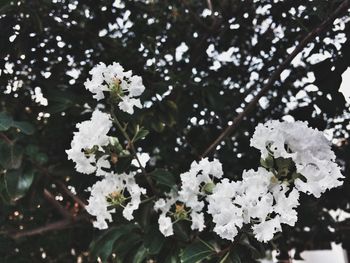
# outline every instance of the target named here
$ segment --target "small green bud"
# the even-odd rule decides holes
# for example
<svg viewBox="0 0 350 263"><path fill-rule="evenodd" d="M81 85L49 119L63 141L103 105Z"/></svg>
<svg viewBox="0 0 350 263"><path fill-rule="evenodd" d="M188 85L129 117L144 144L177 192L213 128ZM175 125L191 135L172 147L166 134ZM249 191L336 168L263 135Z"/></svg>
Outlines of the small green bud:
<svg viewBox="0 0 350 263"><path fill-rule="evenodd" d="M205 184L203 188L202 188L205 193L208 194L212 194L213 192L213 188L214 190L215 184L212 182L208 182L210 183Z"/></svg>
<svg viewBox="0 0 350 263"><path fill-rule="evenodd" d="M271 155L267 155L269 156L265 159L261 159L260 162L260 164L264 167L268 169L271 168L275 167L274 166L274 159Z"/></svg>
<svg viewBox="0 0 350 263"><path fill-rule="evenodd" d="M98 150L98 146L94 145L96 146L94 146L90 149L88 148L84 149L84 153L87 157L88 156L92 154L95 154Z"/></svg>

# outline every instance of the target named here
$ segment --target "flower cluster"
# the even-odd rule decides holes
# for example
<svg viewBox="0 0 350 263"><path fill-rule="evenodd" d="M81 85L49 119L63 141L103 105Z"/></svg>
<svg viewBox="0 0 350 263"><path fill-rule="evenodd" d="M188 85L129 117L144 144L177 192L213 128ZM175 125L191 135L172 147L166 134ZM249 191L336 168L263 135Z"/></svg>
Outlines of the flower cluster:
<svg viewBox="0 0 350 263"><path fill-rule="evenodd" d="M191 221L191 230L203 231L206 226L205 222L211 219L214 226L213 231L222 238L233 241L242 227L249 228L258 241L265 242L271 240L276 232L281 231L284 224L294 226L298 218L297 210L300 192L320 197L326 190L342 185L340 168L335 162L335 155L322 132L308 127L307 123L298 121L293 123L273 121L258 125L249 143L261 152L261 166L256 170L244 170L240 181L233 181L224 177L221 161L215 159L211 161L207 158L192 163L189 170L180 175L181 183L155 202L154 209L160 213L158 221L160 232L166 237L174 234L173 225L180 220ZM105 229L112 220L112 214L121 208L124 218L132 221L134 211L138 209L141 202L141 196L146 194L146 189L136 184L134 172L118 174L114 172L114 165L121 156L131 157L128 147L131 142L132 153L136 159L130 162L140 172L143 164L149 160L149 156L144 154L140 155L135 152L133 142L115 116L113 103L118 103L119 109L130 114L134 113L134 107L142 108L139 97L145 89L141 77L133 75L131 71L125 71L118 62L108 66L100 63L90 71L92 78L85 82L85 86L93 95L94 99L101 100L108 93L113 119L128 142L128 146L124 148L115 137L109 135L113 123L110 115L99 110L94 111L90 120L77 124L78 131L74 133L71 149L67 150L68 158L74 162L76 171L87 174L94 174L101 179L90 188L91 193L86 210L97 219L92 224L99 229ZM150 183L152 190L154 186Z"/></svg>
<svg viewBox="0 0 350 263"><path fill-rule="evenodd" d="M342 183L339 179L343 178L339 166L334 162L335 155L331 148L329 141L325 138L324 134L316 129L309 128L306 122L299 121L292 123L273 120L257 126L254 134L251 140L251 145L261 151L262 158L267 158L271 157L275 159L281 158L286 159L290 158L294 163L297 173L303 176L297 178L294 182L296 188L300 191L308 194L312 194L318 198L327 190L341 185Z"/></svg>
<svg viewBox="0 0 350 263"><path fill-rule="evenodd" d="M94 94L93 96L96 100L100 100L105 98L104 92L110 92L112 97L119 101L118 105L119 109L132 115L134 111L134 107L142 108L141 102L138 98L144 91L145 87L142 83L142 78L136 75L132 75L132 71L124 71L124 68L118 63L114 63L107 66L103 63L99 63L89 72L92 77L93 78L89 79L84 83L87 90Z"/></svg>
<svg viewBox="0 0 350 263"><path fill-rule="evenodd" d="M273 174L265 169L261 167L256 171L252 170L244 171L242 181L236 182L231 182L227 179L222 180L222 182L218 183L214 189L213 194L208 197L208 213L212 215L215 224L214 231L221 237L232 241L237 234L239 229L245 224L250 224L257 240L265 242L271 240L276 232L281 231L281 224L287 224L293 226L297 220L297 213L295 209L299 204L299 194L296 189L292 189L286 185L277 181Z"/></svg>
<svg viewBox="0 0 350 263"><path fill-rule="evenodd" d="M116 174L110 171L111 165L109 160L110 156L104 151L107 146L114 147L118 142L116 138L107 135L112 126L111 116L96 109L92 115L91 119L77 124L78 131L74 133L73 139L71 143L71 149L66 151L68 156L76 165L75 167L78 172L88 174L96 173L95 175L104 178L92 186L91 193L86 209L91 215L96 216L96 220L93 225L100 229L108 228L107 221L112 221L111 214L115 212L117 207L124 207L123 211L123 215L128 221L133 219L132 212L137 209L141 201L141 194L145 194L146 190L138 186L135 181L134 174Z"/></svg>
<svg viewBox="0 0 350 263"><path fill-rule="evenodd" d="M323 134L318 131L308 127L304 122L288 123L275 121L270 121L263 125L258 125L250 144L262 151L262 166L256 171L252 170L244 171L241 181L232 181L223 177L222 164L217 160L210 161L206 158L198 162L193 162L189 171L180 175L181 179L180 191L171 193L166 199L159 199L155 205L155 209L161 211L159 219L160 230L166 237L173 234L172 224L183 218L192 222L191 229L201 231L205 228L204 213L210 215L215 225L213 231L223 238L233 241L239 230L244 225L249 225L257 240L264 242L271 240L276 232L282 231L282 224L294 226L298 218L296 209L299 204L299 192L311 193L318 197L326 190L342 184L339 180L342 176L339 167L334 161L335 156Z"/></svg>
<svg viewBox="0 0 350 263"><path fill-rule="evenodd" d="M223 174L221 163L217 160L209 161L207 157L198 162L193 162L189 171L180 175L181 181L181 187L180 191L173 191L168 194L166 199L161 198L156 202L154 208L158 211L162 211L159 220L160 231L166 236L172 235L173 233L171 214L173 217L174 221L183 220L189 220L192 222L191 227L192 230L197 230L202 231L205 227L203 209L205 205L203 199L208 195L206 194L211 193L214 186L214 178L221 178ZM175 211L170 211L173 207Z"/></svg>
<svg viewBox="0 0 350 263"><path fill-rule="evenodd" d="M111 173L104 178L103 180L99 181L92 186L91 193L86 209L91 215L96 216L96 221L93 222L94 227L101 229L105 229L109 226L106 221L112 222L112 213L116 213L116 207L123 207L123 216L129 221L133 219L133 212L138 209L141 199L141 194L146 194L146 190L137 185L135 181L135 175L131 173L129 174L124 173L122 174L117 174Z"/></svg>
<svg viewBox="0 0 350 263"><path fill-rule="evenodd" d="M118 156L130 156L129 150L123 148L116 137L108 135L113 125L112 116L97 109L92 113L91 119L77 124L78 131L74 133L73 139L71 143L71 149L66 151L69 159L75 163L75 167L78 172L86 174L94 174L102 179L94 184L90 189L91 193L86 210L92 215L96 217L93 225L100 229L104 229L108 227L107 221L111 222L113 213L119 208L123 208L123 216L128 220L132 220L134 211L138 208L141 201L141 195L147 193L145 189L136 184L135 177L135 173L126 173L118 174L114 173L111 164L115 164L118 160ZM142 83L141 77L137 76L133 76L131 71L124 71L123 67L118 63L107 66L101 62L89 72L93 77L85 82L85 87L92 93L95 99L100 100L105 97L105 91L110 93L110 103L118 102L119 109L130 114L134 113L134 107L142 108L140 100L136 98L142 94L145 88Z"/></svg>
<svg viewBox="0 0 350 263"><path fill-rule="evenodd" d="M97 164L102 166L105 164L102 162L98 162L96 159L96 151L104 152L103 146L109 145L109 137L107 134L112 126L112 122L109 114L104 113L98 110L95 110L92 115L91 119L77 124L78 132L75 132L73 139L71 143L71 149L67 150L68 159L72 160L76 165L75 167L77 171L81 173L90 174L94 173L97 169Z"/></svg>

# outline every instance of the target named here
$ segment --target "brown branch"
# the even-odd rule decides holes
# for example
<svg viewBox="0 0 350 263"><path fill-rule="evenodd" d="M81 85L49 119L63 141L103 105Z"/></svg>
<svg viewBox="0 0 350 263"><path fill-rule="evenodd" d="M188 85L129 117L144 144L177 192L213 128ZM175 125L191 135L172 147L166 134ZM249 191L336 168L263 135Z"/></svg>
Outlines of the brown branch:
<svg viewBox="0 0 350 263"><path fill-rule="evenodd" d="M326 30L329 25L342 13L346 11L349 7L349 0L345 0L326 20L313 30L306 35L296 47L290 55L282 62L271 76L267 82L259 92L254 98L246 107L244 111L242 112L232 120L232 124L226 127L223 131L211 145L205 150L201 156L201 158L205 157L216 148L218 144L232 133L249 113L254 109L260 98L266 94L268 90L272 88L275 81L279 79L280 75L288 66L292 61L304 48L309 42Z"/></svg>
<svg viewBox="0 0 350 263"><path fill-rule="evenodd" d="M75 218L69 219L65 219L51 223L48 224L44 226L33 229L27 230L17 231L19 232L8 233L9 237L13 239L18 239L23 237L27 237L31 236L44 234L48 232L53 231L60 230L75 226L78 222L80 222L87 219L86 218L85 216L80 216Z"/></svg>
<svg viewBox="0 0 350 263"><path fill-rule="evenodd" d="M87 204L87 201L79 197L71 192L64 183L58 180L55 180L55 184L60 188L60 190L64 192L64 194L65 194L70 197L84 209Z"/></svg>
<svg viewBox="0 0 350 263"><path fill-rule="evenodd" d="M0 132L0 138L2 138L7 144L12 145L13 143L13 141L8 138L4 133Z"/></svg>
<svg viewBox="0 0 350 263"><path fill-rule="evenodd" d="M212 13L213 15L213 6L211 0L207 0L207 4L208 8Z"/></svg>
<svg viewBox="0 0 350 263"><path fill-rule="evenodd" d="M68 210L67 210L57 201L52 193L46 189L44 189L43 195L44 193L44 198L58 211L64 218L68 219L72 218L72 216L69 212Z"/></svg>

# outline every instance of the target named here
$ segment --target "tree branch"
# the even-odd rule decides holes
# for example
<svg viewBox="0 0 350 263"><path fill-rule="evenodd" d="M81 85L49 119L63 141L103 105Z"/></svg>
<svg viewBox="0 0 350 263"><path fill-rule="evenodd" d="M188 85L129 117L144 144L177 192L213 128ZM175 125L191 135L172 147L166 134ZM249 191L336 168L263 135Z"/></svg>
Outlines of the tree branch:
<svg viewBox="0 0 350 263"><path fill-rule="evenodd" d="M64 183L58 180L55 180L54 182L64 193L65 194L70 197L84 209L87 203L87 202L88 201L84 200L71 192Z"/></svg>
<svg viewBox="0 0 350 263"><path fill-rule="evenodd" d="M47 232L65 229L74 226L79 222L87 219L86 218L85 216L80 216L75 218L69 219L65 219L51 223L48 224L44 226L29 230L24 230L12 233L8 233L9 237L13 239L18 239L23 237L27 237L37 235L44 234Z"/></svg>
<svg viewBox="0 0 350 263"><path fill-rule="evenodd" d="M278 67L268 80L267 82L259 92L254 98L246 107L243 112L242 112L232 120L232 124L226 127L213 143L205 150L201 156L201 158L205 157L216 148L218 144L232 133L238 126L242 121L246 115L247 115L254 109L260 98L266 94L269 89L271 89L274 83L280 76L280 75L288 66L292 61L304 48L309 42L326 30L328 26L332 24L332 23L340 14L344 12L348 9L350 4L349 0L345 0L328 18L317 27L307 34L296 47L293 51Z"/></svg>
<svg viewBox="0 0 350 263"><path fill-rule="evenodd" d="M12 145L13 143L13 141L8 138L4 133L0 132L0 138L2 138L7 144Z"/></svg>
<svg viewBox="0 0 350 263"><path fill-rule="evenodd" d="M67 210L57 201L52 193L46 189L44 189L44 198L60 213L64 218L68 219L72 218L72 216L69 212L68 210Z"/></svg>

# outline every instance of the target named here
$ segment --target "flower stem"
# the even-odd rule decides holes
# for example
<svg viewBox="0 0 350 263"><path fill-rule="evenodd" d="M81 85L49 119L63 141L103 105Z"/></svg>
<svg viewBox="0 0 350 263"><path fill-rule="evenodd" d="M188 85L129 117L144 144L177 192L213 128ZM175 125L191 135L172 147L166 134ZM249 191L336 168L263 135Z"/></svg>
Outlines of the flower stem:
<svg viewBox="0 0 350 263"><path fill-rule="evenodd" d="M132 155L139 165L139 166L147 181L154 194L158 193L158 191L155 186L152 180L152 179L143 166L140 160L137 155L137 151L136 150L133 142L130 138L126 131L118 119L115 113L115 109L113 103L113 102L110 103L111 107L111 114L113 123L115 123L122 134L127 141L128 142L128 146L130 147Z"/></svg>

